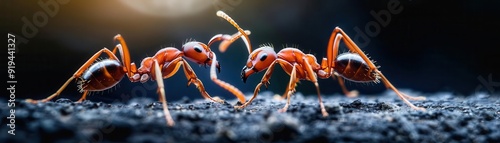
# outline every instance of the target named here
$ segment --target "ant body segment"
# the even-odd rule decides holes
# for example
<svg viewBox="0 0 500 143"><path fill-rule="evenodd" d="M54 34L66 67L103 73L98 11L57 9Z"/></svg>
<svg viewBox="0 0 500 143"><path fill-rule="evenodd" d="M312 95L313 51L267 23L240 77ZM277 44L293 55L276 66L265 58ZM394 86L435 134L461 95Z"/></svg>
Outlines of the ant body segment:
<svg viewBox="0 0 500 143"><path fill-rule="evenodd" d="M247 64L242 68L241 77L244 82L252 74L266 70L261 82L256 86L254 93L251 99L240 106L235 106L235 108L242 109L249 105L256 97L262 85L268 86L271 75L276 64L280 65L286 73L290 75L289 83L283 96L287 99L285 106L278 111L285 112L290 104L290 97L295 91L295 87L299 80L307 80L313 82L316 88L320 106L323 116L329 116L322 102L317 77L324 79L337 76L339 82L343 90L346 95L357 95L357 91L348 91L343 82L343 78L355 82L370 82L379 83L381 80L387 88L393 90L407 105L416 110L420 110L425 111L425 108L417 107L407 100L425 100L425 97L415 97L404 94L394 87L378 68L361 50L349 37L341 28L337 27L332 32L327 49L327 57L322 59L321 65L318 63L314 55L304 53L298 49L289 47L283 49L276 53L272 47L265 45L252 51L252 47L248 36L231 17L219 10L216 14L230 23L238 30L241 36L230 38L218 38L226 43L219 46L219 50L223 52L227 49L230 44L238 38L242 37L249 53ZM350 52L339 54L339 46L341 39L345 44Z"/></svg>

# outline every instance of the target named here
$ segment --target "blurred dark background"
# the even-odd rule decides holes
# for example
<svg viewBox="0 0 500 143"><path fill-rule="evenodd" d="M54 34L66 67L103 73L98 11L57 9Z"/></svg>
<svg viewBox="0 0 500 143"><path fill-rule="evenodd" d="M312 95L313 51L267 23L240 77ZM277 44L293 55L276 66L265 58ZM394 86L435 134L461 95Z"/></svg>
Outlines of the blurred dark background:
<svg viewBox="0 0 500 143"><path fill-rule="evenodd" d="M411 0L355 1L344 0L336 1L296 1L276 0L272 1L256 0L249 1L233 0L131 1L106 1L90 0L82 1L56 0L24 1L2 0L1 30L3 34L12 33L17 35L16 68L16 99L43 98L53 93L90 57L103 47L114 48L112 38L117 34L123 35L130 49L132 61L139 63L144 57L153 55L161 48L168 46L180 48L185 40L190 38L206 43L213 35L221 33L232 34L236 32L235 28L215 15L216 10L223 10L231 16L244 28L252 31L250 38L255 49L261 44L273 44L277 52L286 45L295 46L307 53L312 53L319 59L325 56L326 47L330 34L337 25L354 39L376 63L389 80L398 88L414 90L421 93L448 92L458 95L469 95L476 92L497 93L500 85L500 63L499 30L500 20L499 1L468 1L464 0L426 1ZM252 75L245 84L241 81L240 73L248 55L242 41L238 41L225 53L221 53L213 46L222 67L219 78L232 84L247 94L252 92L264 73ZM117 87L101 92L94 93L88 99L96 101L124 101L140 95L157 99L155 82L133 83L124 78ZM187 80L181 71L171 78L165 80L168 101L178 100L184 96L191 98L202 98L194 85L186 87ZM209 70L189 62L206 87L209 94L227 99L234 99L232 95L213 84L209 77ZM284 91L289 77L280 67L275 69L269 90L281 95ZM347 82L347 88L359 90L363 94L377 94L385 91L383 84L364 84ZM341 94L340 88L336 80L322 78L319 82L322 95ZM62 93L61 97L77 100L82 95L77 91L76 83L71 83ZM297 91L306 94L316 94L312 82L304 81L298 86ZM23 32L30 23L34 25L35 31L31 30ZM50 11L46 11L42 7L48 7ZM341 52L347 51L343 45ZM58 5L42 6L51 3ZM364 34L365 38L358 38Z"/></svg>

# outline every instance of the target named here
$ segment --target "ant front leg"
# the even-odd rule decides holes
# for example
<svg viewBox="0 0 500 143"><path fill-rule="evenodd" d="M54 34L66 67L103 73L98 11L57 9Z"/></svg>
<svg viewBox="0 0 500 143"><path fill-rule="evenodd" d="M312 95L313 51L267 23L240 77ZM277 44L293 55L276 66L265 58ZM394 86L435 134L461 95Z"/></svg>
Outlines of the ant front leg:
<svg viewBox="0 0 500 143"><path fill-rule="evenodd" d="M182 59L180 62L182 62L183 66L184 72L188 81L188 86L192 83L196 86L204 98L209 99L215 102L222 103L224 103L224 100L217 98L212 98L206 91L204 86L203 85L202 81L198 78L196 74L191 67L186 61L187 60ZM214 61L213 63L215 63Z"/></svg>
<svg viewBox="0 0 500 143"><path fill-rule="evenodd" d="M270 66L266 71L261 81L256 87L254 91L254 93L250 100L249 100L240 106L235 106L236 109L242 109L249 105L257 96L260 90L260 87L263 85L267 86L265 87L267 88L270 83L269 82L270 79L273 72L275 66L277 62L277 60L270 64Z"/></svg>
<svg viewBox="0 0 500 143"><path fill-rule="evenodd" d="M244 37L242 39L244 42L247 48L249 54L253 52L251 44L249 37L247 36L250 35L250 31L246 30L244 30L228 15L224 12L219 10L216 13L217 16L222 18L224 19L232 25L239 31L238 33L233 35L233 38L230 38L229 42L228 42L227 46L225 46L226 44L221 44L221 45L219 48L221 51L222 52L226 50L228 45L235 41L236 40L240 37ZM226 47L220 47L223 46L224 46ZM210 41L209 43L211 43Z"/></svg>
<svg viewBox="0 0 500 143"><path fill-rule="evenodd" d="M196 75L190 66L186 61L186 60L181 57L178 57L173 60L165 64L163 67L162 73L164 73L163 78L168 78L172 76L176 73L177 73L179 69L183 64L183 69L186 77L188 81L187 86L188 86L192 83L194 83L199 90L202 95L205 99L209 99L215 102L222 103L224 103L224 101L220 99L215 99L213 98L206 92L202 82L198 79Z"/></svg>
<svg viewBox="0 0 500 143"><path fill-rule="evenodd" d="M238 32L232 35L222 34L215 35L215 36L210 39L207 45L208 45L208 47L212 46L210 45L218 41L222 41L221 42L219 45L219 51L223 53L225 52L232 43L241 37L245 35L247 36L251 34L252 33L248 30L244 30L245 34ZM247 41L244 37L243 40L248 46ZM251 50L250 48L249 50Z"/></svg>
<svg viewBox="0 0 500 143"><path fill-rule="evenodd" d="M403 94L389 82L389 81L377 68L374 64L364 53L341 28L337 27L336 27L332 33L329 44L328 51L328 59L329 61L335 59L338 53L338 49L340 40L344 41L348 49L353 52L359 54L360 57L366 62L370 69L370 71L374 72L383 81L385 86L388 88L393 90L407 105L416 110L426 111L425 110L425 108L417 107L407 100L407 98L412 99L424 100L426 98L424 97L414 97ZM330 66L329 68L333 67L334 66ZM335 49L330 49L333 48Z"/></svg>
<svg viewBox="0 0 500 143"><path fill-rule="evenodd" d="M51 100L59 95L67 86L71 81L82 76L83 72L89 68L93 63L96 60L104 53L108 55L110 59L117 60L119 59L109 50L110 49L104 48L97 52L90 58L74 73L72 77L71 77L53 94L46 98L41 100L37 100L27 99L24 101L31 103L46 102ZM82 96L78 102L85 100L86 96L88 91L84 91L83 95Z"/></svg>
<svg viewBox="0 0 500 143"><path fill-rule="evenodd" d="M246 101L244 94L237 88L232 85L228 83L218 79L217 76L215 69L217 61L216 55L212 52L213 57L212 59L212 63L210 69L210 74L211 80L215 82L218 85L230 92L234 95L239 99L240 103L245 103Z"/></svg>

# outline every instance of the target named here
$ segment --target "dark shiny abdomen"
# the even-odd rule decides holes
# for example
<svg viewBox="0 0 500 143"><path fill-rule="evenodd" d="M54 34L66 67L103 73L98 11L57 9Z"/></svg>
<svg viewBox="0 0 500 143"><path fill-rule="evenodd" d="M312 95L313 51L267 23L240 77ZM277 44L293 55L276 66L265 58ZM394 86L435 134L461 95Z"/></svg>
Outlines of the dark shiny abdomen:
<svg viewBox="0 0 500 143"><path fill-rule="evenodd" d="M351 81L358 82L370 82L375 80L377 78L369 71L369 67L358 54L350 53L339 54L335 62L335 65L334 70L342 77Z"/></svg>
<svg viewBox="0 0 500 143"><path fill-rule="evenodd" d="M80 79L81 80L81 86L83 90L94 91L100 91L105 90L114 86L122 79L125 74L125 70L124 72L122 65L119 62L115 60L106 59L95 63L91 66L85 71Z"/></svg>

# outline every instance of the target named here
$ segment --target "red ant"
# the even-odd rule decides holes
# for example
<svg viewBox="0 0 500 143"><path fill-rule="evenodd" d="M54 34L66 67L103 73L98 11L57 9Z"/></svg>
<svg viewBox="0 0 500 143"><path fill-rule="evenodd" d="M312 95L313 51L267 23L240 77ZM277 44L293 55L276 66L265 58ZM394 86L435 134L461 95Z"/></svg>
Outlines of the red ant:
<svg viewBox="0 0 500 143"><path fill-rule="evenodd" d="M379 83L381 80L387 88L391 89L409 106L414 109L425 111L426 108L416 107L406 99L415 100L425 100L425 97L413 97L399 92L378 69L378 68L360 49L341 28L337 27L334 29L329 40L327 51L327 58L323 58L321 64L318 64L316 58L311 54L306 54L295 48L285 48L276 53L272 47L265 45L253 51L251 46L249 37L230 16L219 10L216 15L223 18L237 28L246 45L247 49L250 54L246 66L243 67L241 77L245 83L248 77L253 74L267 69L261 81L256 87L252 98L241 106L236 106L236 108L241 109L249 105L256 97L262 85L268 86L272 71L277 63L284 69L286 73L290 75L290 80L284 95L287 101L284 107L278 111L285 113L290 103L290 97L295 91L296 83L300 80L307 80L313 82L316 88L319 100L319 103L323 116L328 116L321 99L319 87L317 80L318 77L324 79L331 77L338 76L340 85L344 86L341 78L356 82L370 82ZM225 38L218 39L225 41L225 44L221 44L219 48L222 52L226 50L232 41L240 37L235 37L231 39ZM342 39L350 51L346 53L338 54L339 44ZM351 94L343 87L344 93Z"/></svg>
<svg viewBox="0 0 500 143"><path fill-rule="evenodd" d="M102 49L96 53L81 66L60 88L57 92L42 100L37 100L27 99L26 101L30 103L47 102L60 94L72 80L77 79L79 91L83 93L82 97L76 102L81 102L85 100L89 91L102 91L110 88L114 86L126 75L131 82L145 82L151 78L151 80L156 80L158 88L159 99L162 103L163 109L168 127L175 124L169 112L165 95L163 79L173 76L179 69L181 65L188 80L188 86L192 83L196 86L203 97L222 104L224 101L217 98L213 98L206 92L202 82L198 78L194 71L184 58L201 65L211 65L213 69L211 75L214 82L226 89L232 89L229 91L237 96L242 103L246 101L244 95L238 90L231 85L219 80L215 75L215 66L220 73L220 66L216 59L215 55L206 44L200 42L194 41L187 42L182 46L182 50L173 47L169 47L161 49L152 57L147 57L143 59L139 68L136 68L135 63L131 63L128 48L122 36L118 34L114 37L114 41L120 41L111 52L107 47ZM109 58L94 63L103 53L107 54ZM116 54L118 49L122 61L120 62Z"/></svg>

